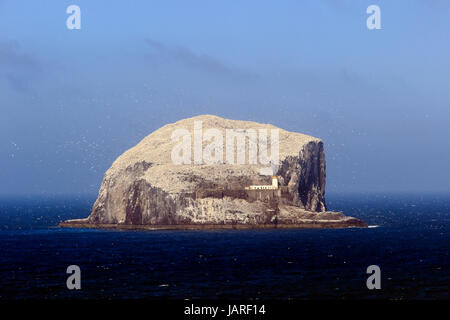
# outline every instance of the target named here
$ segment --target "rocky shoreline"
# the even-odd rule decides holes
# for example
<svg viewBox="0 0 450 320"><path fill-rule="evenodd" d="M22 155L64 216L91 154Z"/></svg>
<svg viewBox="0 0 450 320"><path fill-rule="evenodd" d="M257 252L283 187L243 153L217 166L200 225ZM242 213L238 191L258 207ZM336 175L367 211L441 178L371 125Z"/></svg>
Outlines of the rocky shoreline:
<svg viewBox="0 0 450 320"><path fill-rule="evenodd" d="M67 228L105 229L126 230L134 231L143 230L147 231L166 230L238 230L261 229L329 229L352 228L366 228L367 224L364 222L356 219L349 221L314 221L302 223L290 224L260 224L256 225L252 224L197 224L175 225L137 225L115 224L102 224L75 222L61 222L58 227Z"/></svg>

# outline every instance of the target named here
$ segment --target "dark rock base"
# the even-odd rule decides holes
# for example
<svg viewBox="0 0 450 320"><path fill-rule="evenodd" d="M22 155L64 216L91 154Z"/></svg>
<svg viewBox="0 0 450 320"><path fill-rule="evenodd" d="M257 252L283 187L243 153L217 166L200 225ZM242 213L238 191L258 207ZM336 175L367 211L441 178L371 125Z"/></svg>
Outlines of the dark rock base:
<svg viewBox="0 0 450 320"><path fill-rule="evenodd" d="M350 227L366 228L367 224L360 220L353 219L346 221L335 221L323 222L314 221L302 223L290 224L194 224L162 225L141 225L119 224L100 224L71 222L61 222L58 226L68 228L83 228L106 229L129 230L232 230L255 229L323 229L352 228Z"/></svg>

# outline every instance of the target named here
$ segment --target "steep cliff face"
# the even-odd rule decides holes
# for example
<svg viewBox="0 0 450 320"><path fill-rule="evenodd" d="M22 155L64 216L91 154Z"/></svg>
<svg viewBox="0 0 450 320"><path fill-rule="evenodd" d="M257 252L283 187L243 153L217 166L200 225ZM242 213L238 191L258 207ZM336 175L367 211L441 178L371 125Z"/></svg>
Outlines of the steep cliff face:
<svg viewBox="0 0 450 320"><path fill-rule="evenodd" d="M326 210L324 194L325 190L325 159L322 140L312 137L279 129L279 165L276 174L284 194L278 200L262 198L256 201L246 198L245 187L254 184L271 184L271 176L260 175L261 164L229 164L223 163L178 165L173 163L171 153L177 142L170 138L175 129L185 129L192 134L195 122L201 121L203 130L210 128L217 129L225 135L228 129L278 129L271 125L225 119L214 116L199 116L167 125L143 139L138 145L122 154L105 174L97 199L89 217L77 222L97 224L148 225L228 224L255 224L299 223L307 219L321 221ZM342 220L342 214L327 212L328 219Z"/></svg>
<svg viewBox="0 0 450 320"><path fill-rule="evenodd" d="M321 212L326 211L325 192L326 166L323 145L322 141L312 141L303 146L298 156L290 156L283 160L278 174L283 177L284 181L288 181L287 185L290 193L293 195L293 204L301 208L311 211Z"/></svg>

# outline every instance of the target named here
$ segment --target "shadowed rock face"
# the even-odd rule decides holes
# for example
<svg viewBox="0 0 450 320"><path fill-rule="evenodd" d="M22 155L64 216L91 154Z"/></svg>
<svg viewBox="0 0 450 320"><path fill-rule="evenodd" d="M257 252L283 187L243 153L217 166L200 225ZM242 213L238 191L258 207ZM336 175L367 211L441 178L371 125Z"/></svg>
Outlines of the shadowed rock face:
<svg viewBox="0 0 450 320"><path fill-rule="evenodd" d="M293 197L293 205L311 211L319 212L326 211L325 196L324 198L325 191L326 167L323 146L322 142L313 141L308 143L299 151L299 155L294 157L290 156L283 160L278 174L282 177L284 181L288 181L287 185L289 192Z"/></svg>
<svg viewBox="0 0 450 320"><path fill-rule="evenodd" d="M250 200L246 198L245 187L252 184L271 184L271 176L263 176L259 174L260 165L234 165L228 164L174 165L170 155L176 142L172 141L171 134L176 129L186 129L192 133L194 121L202 121L203 129L212 128L218 129L225 134L226 129L274 129L274 126L252 122L230 120L212 116L199 116L167 125L147 136L138 145L122 154L105 174L97 199L89 217L77 222L91 224L151 225L228 224L248 224L253 225L286 223L284 224L302 223L313 221L322 222L326 220L341 221L350 219L339 213L326 212L325 197L325 159L322 141L316 138L279 129L280 159L277 175L285 193L282 199Z"/></svg>

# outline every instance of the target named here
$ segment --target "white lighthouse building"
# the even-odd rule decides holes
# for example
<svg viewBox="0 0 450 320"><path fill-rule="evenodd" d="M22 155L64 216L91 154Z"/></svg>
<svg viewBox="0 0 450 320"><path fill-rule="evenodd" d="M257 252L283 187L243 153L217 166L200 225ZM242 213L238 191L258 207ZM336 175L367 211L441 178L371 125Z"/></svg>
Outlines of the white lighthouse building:
<svg viewBox="0 0 450 320"><path fill-rule="evenodd" d="M278 189L278 180L277 176L273 176L272 179L272 184L270 185L252 185L248 187L244 188L247 190L274 190Z"/></svg>

